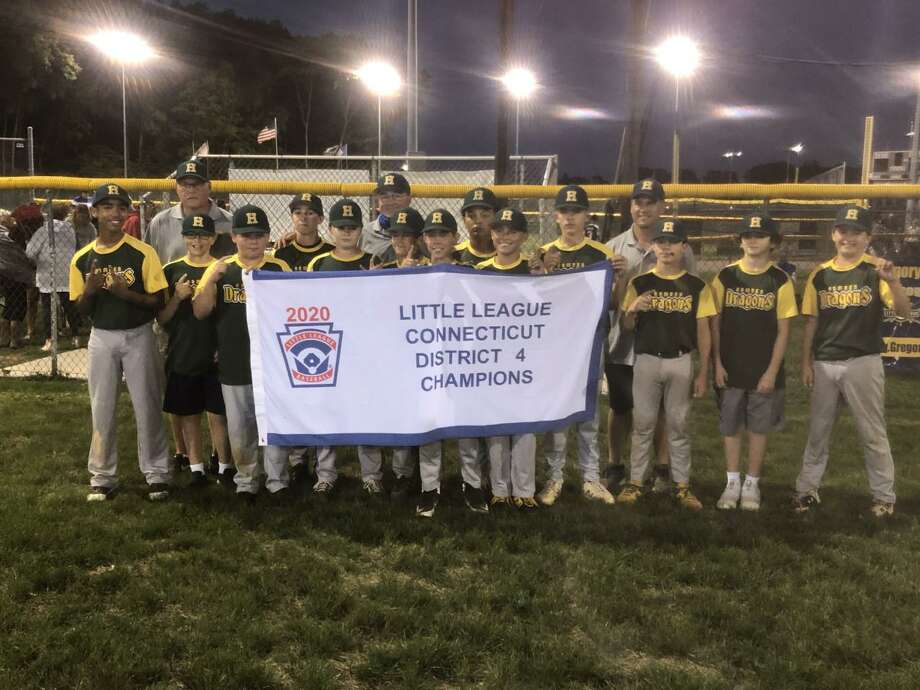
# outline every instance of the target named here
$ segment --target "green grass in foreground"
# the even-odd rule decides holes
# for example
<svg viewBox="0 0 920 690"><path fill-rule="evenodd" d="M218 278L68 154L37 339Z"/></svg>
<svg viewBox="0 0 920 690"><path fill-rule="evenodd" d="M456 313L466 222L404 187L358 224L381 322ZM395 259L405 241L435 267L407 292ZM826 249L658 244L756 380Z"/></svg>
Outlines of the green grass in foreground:
<svg viewBox="0 0 920 690"><path fill-rule="evenodd" d="M306 501L279 507L262 498L254 507L242 507L215 485L197 494L182 490L165 504L144 501L127 395L122 396L120 445L123 492L110 504L85 503L89 411L84 384L59 381L0 381L4 481L0 487L0 687L135 688L466 688L666 688L913 688L920 668L917 638L920 478L911 461L918 457L916 379L888 377L889 428L898 465L899 512L891 522L879 525L863 515L869 501L855 429L846 414L837 426L821 512L809 520L796 519L786 508L805 436L806 399L795 374L790 376L787 431L773 437L764 484L765 507L759 515L717 513L713 507L725 477L713 400L697 402L693 410L694 484L707 509L701 514L682 513L664 501L631 508L588 505L577 496L574 473L560 505L533 515L472 516L459 503L456 463L450 462L442 505L433 521L415 519L410 506L368 505L360 499L353 455L343 464L352 478L330 505Z"/></svg>

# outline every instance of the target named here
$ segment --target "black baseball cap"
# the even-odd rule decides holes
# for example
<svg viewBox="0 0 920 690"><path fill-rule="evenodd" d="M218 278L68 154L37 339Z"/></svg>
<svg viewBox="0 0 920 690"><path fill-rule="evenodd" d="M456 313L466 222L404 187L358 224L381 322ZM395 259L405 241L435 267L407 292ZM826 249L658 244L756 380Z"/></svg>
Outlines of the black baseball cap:
<svg viewBox="0 0 920 690"><path fill-rule="evenodd" d="M528 232L528 225L526 217L520 210L510 207L506 207L498 211L496 218L492 225L492 229L505 228L518 231Z"/></svg>
<svg viewBox="0 0 920 690"><path fill-rule="evenodd" d="M397 193L411 194L411 187L407 179L401 174L392 172L383 174L378 178L377 185L374 191L375 194L380 194L388 192Z"/></svg>
<svg viewBox="0 0 920 690"><path fill-rule="evenodd" d="M107 183L98 187L95 191L92 201L93 208L105 200L115 199L120 201L130 207L132 203L131 199L127 191L120 186L114 183Z"/></svg>
<svg viewBox="0 0 920 690"><path fill-rule="evenodd" d="M856 205L845 205L838 210L835 221L834 227L839 227L850 228L868 233L871 233L872 222L869 210L863 207Z"/></svg>
<svg viewBox="0 0 920 690"><path fill-rule="evenodd" d="M418 211L410 207L406 207L396 212L391 220L389 231L391 235L398 233L420 235L425 225L425 220Z"/></svg>
<svg viewBox="0 0 920 690"><path fill-rule="evenodd" d="M175 177L177 181L187 177L192 177L204 182L209 182L207 161L203 160L190 160L180 163L176 170Z"/></svg>
<svg viewBox="0 0 920 690"><path fill-rule="evenodd" d="M753 234L772 237L778 237L778 229L776 223L768 213L758 210L745 215L740 222L739 234Z"/></svg>
<svg viewBox="0 0 920 690"><path fill-rule="evenodd" d="M648 178L637 181L634 185L630 199L635 199L641 197L645 197L657 202L665 199L665 195L662 184L653 178Z"/></svg>
<svg viewBox="0 0 920 690"><path fill-rule="evenodd" d="M586 211L589 207L588 197L586 191L581 187L577 185L569 185L561 188L556 196L555 203L555 209L573 208Z"/></svg>
<svg viewBox="0 0 920 690"><path fill-rule="evenodd" d="M241 207L234 212L232 219L232 233L239 234L270 233L270 228L268 218L264 210L255 205L248 204Z"/></svg>
<svg viewBox="0 0 920 690"><path fill-rule="evenodd" d="M333 204L329 213L329 224L334 227L363 227L361 207L354 201L347 198L343 198Z"/></svg>
<svg viewBox="0 0 920 690"><path fill-rule="evenodd" d="M209 216L205 214L194 214L183 218L181 234L185 236L208 235L216 235L216 230L213 219Z"/></svg>
<svg viewBox="0 0 920 690"><path fill-rule="evenodd" d="M322 217L324 214L321 197L310 193L304 193L293 197L289 204L289 209L292 213L298 206L306 206Z"/></svg>
<svg viewBox="0 0 920 690"><path fill-rule="evenodd" d="M460 213L464 213L469 209L478 207L489 208L496 210L499 208L495 194L490 189L483 187L476 187L465 194Z"/></svg>
<svg viewBox="0 0 920 690"><path fill-rule="evenodd" d="M457 232L457 222L454 216L447 209L435 209L426 217L424 226L421 232L438 231L446 231Z"/></svg>
<svg viewBox="0 0 920 690"><path fill-rule="evenodd" d="M673 241L686 242L687 238L681 222L677 220L665 220L660 222L651 240L653 242L659 239L670 239Z"/></svg>

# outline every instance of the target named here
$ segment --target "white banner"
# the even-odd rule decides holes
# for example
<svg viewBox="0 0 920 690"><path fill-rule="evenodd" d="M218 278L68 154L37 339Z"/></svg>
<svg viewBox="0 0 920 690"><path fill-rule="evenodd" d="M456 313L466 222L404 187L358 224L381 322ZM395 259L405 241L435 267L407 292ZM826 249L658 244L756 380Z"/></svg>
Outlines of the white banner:
<svg viewBox="0 0 920 690"><path fill-rule="evenodd" d="M613 270L606 262L586 269L547 276L509 276L452 266L391 270L315 273L254 272L245 277L254 394L260 443L285 446L322 445L417 445L445 438L502 435L559 429L594 416L608 304L613 280Z"/></svg>

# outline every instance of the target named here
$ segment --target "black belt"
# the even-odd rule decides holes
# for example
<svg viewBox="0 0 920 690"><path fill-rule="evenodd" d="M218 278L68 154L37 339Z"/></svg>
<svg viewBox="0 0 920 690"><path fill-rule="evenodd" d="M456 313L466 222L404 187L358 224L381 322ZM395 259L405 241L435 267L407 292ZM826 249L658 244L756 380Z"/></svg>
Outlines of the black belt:
<svg viewBox="0 0 920 690"><path fill-rule="evenodd" d="M671 359L678 358L682 356L691 352L690 350L685 350L680 349L676 350L672 350L666 351L645 353L664 359Z"/></svg>

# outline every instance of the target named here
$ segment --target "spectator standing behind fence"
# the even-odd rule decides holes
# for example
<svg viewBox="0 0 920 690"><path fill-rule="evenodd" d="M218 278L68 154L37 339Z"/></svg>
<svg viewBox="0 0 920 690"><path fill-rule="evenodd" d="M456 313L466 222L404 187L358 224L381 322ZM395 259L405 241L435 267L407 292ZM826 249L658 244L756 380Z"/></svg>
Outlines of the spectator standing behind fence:
<svg viewBox="0 0 920 690"><path fill-rule="evenodd" d="M143 240L154 247L162 263L167 263L180 258L186 254L186 247L182 234L182 222L185 217L197 214L207 215L214 221L217 234L217 239L210 253L216 258L233 254L235 249L230 234L232 216L209 197L211 189L206 160L189 160L180 164L176 171L176 192L180 203L159 213L150 221Z"/></svg>
<svg viewBox="0 0 920 690"><path fill-rule="evenodd" d="M96 229L91 220L89 201L84 197L74 197L70 222L74 229L76 245L77 250L96 240Z"/></svg>
<svg viewBox="0 0 920 690"><path fill-rule="evenodd" d="M51 316L53 305L52 294L56 292L66 318L71 336L76 342L78 334L78 323L74 316L75 309L69 299L68 288L70 261L76 251L76 242L73 226L62 219L68 208L62 205L54 205L50 231L47 222L38 228L26 246L26 254L36 267L34 284L39 290L42 309L42 321L45 340L42 351L50 351L52 339L52 321Z"/></svg>
<svg viewBox="0 0 920 690"><path fill-rule="evenodd" d="M4 300L4 306L0 320L0 348L18 348L21 344L22 324L26 315L26 291L34 280L34 267L25 254L25 238L15 218L11 213L5 210L0 210L0 287Z"/></svg>
<svg viewBox="0 0 920 690"><path fill-rule="evenodd" d="M11 214L17 223L17 227L12 231L16 236L16 240L24 249L33 235L44 223L44 218L38 205L33 203L19 205ZM38 290L34 285L34 278L26 284L25 295L25 308L26 340L31 343L35 335L35 326L39 296Z"/></svg>

